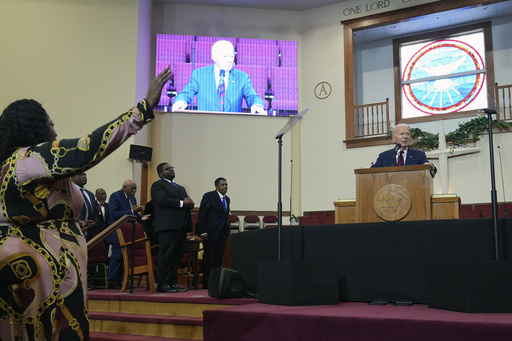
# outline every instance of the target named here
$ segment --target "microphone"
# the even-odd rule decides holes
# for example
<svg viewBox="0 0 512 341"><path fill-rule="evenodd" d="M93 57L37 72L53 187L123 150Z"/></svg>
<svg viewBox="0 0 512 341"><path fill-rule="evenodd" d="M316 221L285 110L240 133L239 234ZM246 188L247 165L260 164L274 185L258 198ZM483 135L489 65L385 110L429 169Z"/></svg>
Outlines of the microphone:
<svg viewBox="0 0 512 341"><path fill-rule="evenodd" d="M398 142L394 148L394 152L393 156L392 165L395 166L397 165L397 154L401 147L401 144L399 143Z"/></svg>
<svg viewBox="0 0 512 341"><path fill-rule="evenodd" d="M401 147L401 144L399 143L397 143L394 149L395 151L395 156Z"/></svg>

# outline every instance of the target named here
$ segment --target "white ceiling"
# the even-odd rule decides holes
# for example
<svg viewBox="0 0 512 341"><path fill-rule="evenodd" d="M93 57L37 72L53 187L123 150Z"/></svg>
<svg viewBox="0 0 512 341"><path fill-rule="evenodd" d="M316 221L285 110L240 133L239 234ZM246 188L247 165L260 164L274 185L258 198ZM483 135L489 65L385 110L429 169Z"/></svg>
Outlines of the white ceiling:
<svg viewBox="0 0 512 341"><path fill-rule="evenodd" d="M464 25L483 21L498 17L512 14L512 0L492 4L458 9L419 17L405 21L388 25L354 32L354 44L358 44L385 39L393 38L440 29L447 27ZM325 6L344 2L349 0L156 0L154 1L177 4L216 6L241 7L280 10L302 11Z"/></svg>
<svg viewBox="0 0 512 341"><path fill-rule="evenodd" d="M358 44L367 42L399 37L419 33L437 30L448 27L459 26L488 20L496 17L512 15L512 1L505 1L498 3L484 6L470 7L442 12L428 15L393 24L354 32L354 44Z"/></svg>

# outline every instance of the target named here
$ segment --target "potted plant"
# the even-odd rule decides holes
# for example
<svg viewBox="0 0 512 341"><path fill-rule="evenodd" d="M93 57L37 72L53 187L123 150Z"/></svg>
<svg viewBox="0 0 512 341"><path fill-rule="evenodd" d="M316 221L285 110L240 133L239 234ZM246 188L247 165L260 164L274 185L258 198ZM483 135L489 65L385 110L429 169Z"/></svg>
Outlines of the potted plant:
<svg viewBox="0 0 512 341"><path fill-rule="evenodd" d="M293 214L291 214L290 219L290 225L298 225L299 223L300 216L297 216Z"/></svg>

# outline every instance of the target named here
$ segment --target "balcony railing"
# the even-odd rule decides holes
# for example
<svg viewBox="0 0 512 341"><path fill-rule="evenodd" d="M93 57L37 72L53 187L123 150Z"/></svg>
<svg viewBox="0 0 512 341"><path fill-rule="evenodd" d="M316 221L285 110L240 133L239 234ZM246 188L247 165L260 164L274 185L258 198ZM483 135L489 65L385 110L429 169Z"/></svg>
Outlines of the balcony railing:
<svg viewBox="0 0 512 341"><path fill-rule="evenodd" d="M385 102L383 102L354 106L355 122L355 137L357 138L378 136L387 135L391 128L389 117L389 99L387 98Z"/></svg>
<svg viewBox="0 0 512 341"><path fill-rule="evenodd" d="M498 83L495 83L495 95L497 104L499 109L497 115L497 120L500 121L508 120L512 120L512 104L511 100L512 96L512 84L499 86Z"/></svg>

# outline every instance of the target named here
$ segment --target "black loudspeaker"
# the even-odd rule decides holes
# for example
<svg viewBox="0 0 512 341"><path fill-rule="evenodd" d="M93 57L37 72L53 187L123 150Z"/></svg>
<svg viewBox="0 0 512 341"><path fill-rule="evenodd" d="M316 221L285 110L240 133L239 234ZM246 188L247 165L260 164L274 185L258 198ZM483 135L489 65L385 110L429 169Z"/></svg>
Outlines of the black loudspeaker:
<svg viewBox="0 0 512 341"><path fill-rule="evenodd" d="M130 146L129 157L130 160L151 162L152 156L152 148L150 147L138 145L131 144Z"/></svg>
<svg viewBox="0 0 512 341"><path fill-rule="evenodd" d="M260 303L292 306L303 305L339 305L338 281L335 275L335 267L333 263L328 263L280 261L281 262L258 262L258 280L257 284L258 292L258 302Z"/></svg>
<svg viewBox="0 0 512 341"><path fill-rule="evenodd" d="M512 261L450 261L433 263L429 265L429 275L428 282L429 292L428 307L469 313L512 313Z"/></svg>
<svg viewBox="0 0 512 341"><path fill-rule="evenodd" d="M216 268L211 270L210 275L208 286L208 296L221 299L222 298L241 298L245 296L245 282L242 277L237 271L229 269L223 268Z"/></svg>

